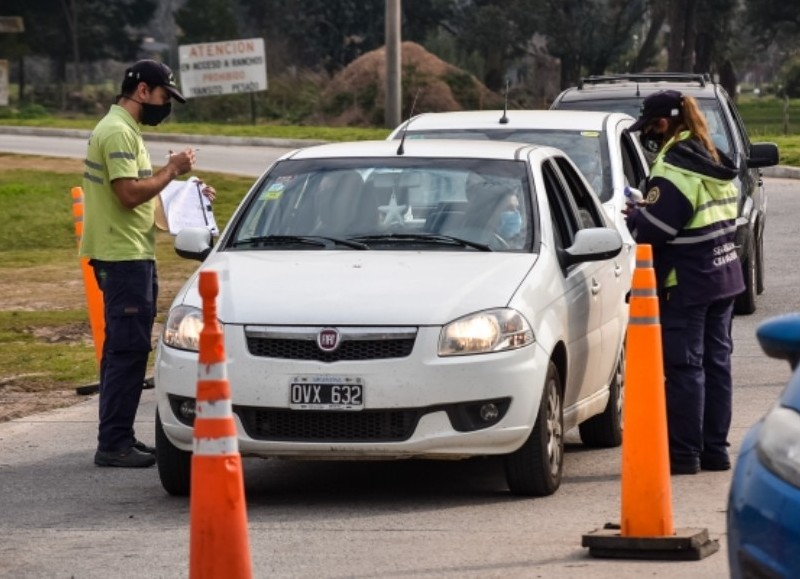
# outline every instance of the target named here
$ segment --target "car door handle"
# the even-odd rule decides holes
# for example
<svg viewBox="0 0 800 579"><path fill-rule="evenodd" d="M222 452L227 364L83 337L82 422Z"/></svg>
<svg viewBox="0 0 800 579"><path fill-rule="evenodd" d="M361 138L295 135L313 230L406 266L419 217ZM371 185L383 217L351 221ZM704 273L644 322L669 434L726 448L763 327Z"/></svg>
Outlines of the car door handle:
<svg viewBox="0 0 800 579"><path fill-rule="evenodd" d="M600 291L602 286L596 279L597 278L592 278L592 280L591 291L593 295L597 295Z"/></svg>
<svg viewBox="0 0 800 579"><path fill-rule="evenodd" d="M619 263L615 263L614 266L614 273L616 277L620 277L621 276L623 272L623 268L621 267Z"/></svg>

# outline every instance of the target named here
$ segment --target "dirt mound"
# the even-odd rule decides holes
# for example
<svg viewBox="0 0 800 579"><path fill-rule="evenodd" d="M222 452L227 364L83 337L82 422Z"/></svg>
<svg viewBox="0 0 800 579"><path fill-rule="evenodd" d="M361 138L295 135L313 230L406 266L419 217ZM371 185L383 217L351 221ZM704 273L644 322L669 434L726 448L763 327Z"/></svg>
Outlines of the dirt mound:
<svg viewBox="0 0 800 579"><path fill-rule="evenodd" d="M402 90L402 118L408 118L414 98L418 94L414 113L493 108L502 107L502 97L490 91L474 76L440 59L414 42L403 42L401 48ZM386 72L384 47L361 56L334 77L323 92L317 111L315 122L336 126L380 126L384 125Z"/></svg>

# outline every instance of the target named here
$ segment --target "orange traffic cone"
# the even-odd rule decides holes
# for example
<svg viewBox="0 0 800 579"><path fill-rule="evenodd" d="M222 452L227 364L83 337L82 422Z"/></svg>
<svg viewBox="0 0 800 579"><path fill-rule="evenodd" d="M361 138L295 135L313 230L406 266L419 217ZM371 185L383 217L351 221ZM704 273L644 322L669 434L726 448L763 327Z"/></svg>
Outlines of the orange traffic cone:
<svg viewBox="0 0 800 579"><path fill-rule="evenodd" d="M582 546L588 547L591 556L611 558L698 560L719 550L718 542L709 540L707 529L674 529L673 521L665 389L659 309L651 245L639 244L637 248L636 263L632 281L629 324L626 341L625 404L623 411L624 434L622 448L621 491L621 525L611 525L583 536Z"/></svg>
<svg viewBox="0 0 800 579"><path fill-rule="evenodd" d="M101 360L105 334L105 326L103 296L87 258L83 257L80 260L84 283L84 287L87 301L87 308L95 350L97 364L99 369ZM78 247L80 247L83 231L83 218L84 214L83 193L82 187L78 186L71 188L72 204L72 211L74 219L75 233Z"/></svg>
<svg viewBox="0 0 800 579"><path fill-rule="evenodd" d="M204 325L200 335L198 367L197 400L191 473L190 512L190 578L252 578L252 574L241 459L239 452L228 381L226 376L225 355L222 332L217 320L216 298L219 290L217 273L212 271L200 272L199 289L203 304Z"/></svg>

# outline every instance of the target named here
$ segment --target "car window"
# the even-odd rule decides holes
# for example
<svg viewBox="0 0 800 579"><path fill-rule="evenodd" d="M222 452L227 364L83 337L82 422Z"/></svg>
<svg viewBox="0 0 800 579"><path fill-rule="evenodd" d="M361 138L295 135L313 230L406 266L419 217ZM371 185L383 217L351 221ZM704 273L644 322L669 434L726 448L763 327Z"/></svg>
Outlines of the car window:
<svg viewBox="0 0 800 579"><path fill-rule="evenodd" d="M635 118L640 115L643 97L617 97L619 98L587 99L568 101L561 100L555 103L553 108L571 110L583 110L609 112L619 112L626 113ZM729 156L734 148L732 142L733 138L724 119L724 114L718 102L714 99L703 98L698 99L698 103L708 122L710 136L718 149Z"/></svg>
<svg viewBox="0 0 800 579"><path fill-rule="evenodd" d="M570 101L560 100L553 104L553 108L569 110L579 110L609 112L620 112L628 114L634 118L638 118L641 108L642 98L618 98L614 99L602 98L596 99L585 99Z"/></svg>
<svg viewBox="0 0 800 579"><path fill-rule="evenodd" d="M639 154L636 146L631 135L628 131L623 131L620 135L620 150L623 165L624 185L631 186L635 188L641 188L647 175L647 170L645 162Z"/></svg>
<svg viewBox="0 0 800 579"><path fill-rule="evenodd" d="M579 178L574 168L567 160L562 157L557 157L556 162L557 166L566 182L568 194L573 202L579 218L580 228L605 227L605 221L600 210L594 200L590 191L586 189L583 183Z"/></svg>
<svg viewBox="0 0 800 579"><path fill-rule="evenodd" d="M582 130L516 129L481 128L465 130L421 130L408 133L407 138L412 139L464 139L481 140L485 139L551 146L562 150L574 161L598 196L604 201L610 198L612 194L609 154L602 131Z"/></svg>
<svg viewBox="0 0 800 579"><path fill-rule="evenodd" d="M454 249L453 243L435 243L423 236L446 235L501 251L530 249L535 233L532 226L531 191L526 162L484 159L444 159L392 157L345 159L289 160L278 162L250 194L227 242L230 248L251 248L257 239L264 249L286 249L303 241L307 249L320 249L320 243L308 244L308 240L276 239L276 237L312 237L337 240L361 240L372 249L386 249L390 243L366 238L395 234L408 236L402 242L409 250L411 241L419 241L414 250L431 250Z"/></svg>
<svg viewBox="0 0 800 579"><path fill-rule="evenodd" d="M733 149L732 142L732 136L726 123L724 117L724 113L717 100L707 99L697 100L708 124L709 134L716 148L728 156L730 156Z"/></svg>
<svg viewBox="0 0 800 579"><path fill-rule="evenodd" d="M545 187L545 191L550 207L550 211L556 247L563 249L570 246L576 232L579 228L577 220L569 202L569 197L564 184L551 161L542 164L542 174Z"/></svg>

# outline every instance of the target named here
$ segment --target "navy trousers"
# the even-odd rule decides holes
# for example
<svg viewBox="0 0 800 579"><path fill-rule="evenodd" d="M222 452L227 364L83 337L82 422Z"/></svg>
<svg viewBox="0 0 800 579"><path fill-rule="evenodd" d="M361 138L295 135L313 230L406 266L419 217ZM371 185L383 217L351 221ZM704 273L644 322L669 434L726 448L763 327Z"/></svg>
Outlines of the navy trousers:
<svg viewBox="0 0 800 579"><path fill-rule="evenodd" d="M143 387L151 345L151 338L158 293L158 283L155 261L143 260L112 262L90 260L97 282L103 293L105 321L105 336L100 371L98 451L125 451L135 442L134 423Z"/></svg>
<svg viewBox="0 0 800 579"><path fill-rule="evenodd" d="M666 391L670 461L682 464L698 464L701 456L711 460L728 458L728 436L732 414L732 387L731 364L732 343L731 330L734 298L728 298L701 305L684 306L678 297L667 292L660 298L660 310Z"/></svg>

